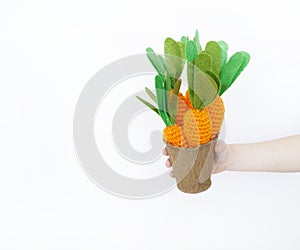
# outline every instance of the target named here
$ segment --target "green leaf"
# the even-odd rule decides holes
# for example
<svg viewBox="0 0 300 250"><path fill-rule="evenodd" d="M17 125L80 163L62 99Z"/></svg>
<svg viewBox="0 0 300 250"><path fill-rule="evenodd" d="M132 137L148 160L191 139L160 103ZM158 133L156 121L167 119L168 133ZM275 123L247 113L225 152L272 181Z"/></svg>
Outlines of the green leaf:
<svg viewBox="0 0 300 250"><path fill-rule="evenodd" d="M162 66L163 66L164 70L165 73L166 71L166 64L165 60L161 55L157 55L157 56L160 61Z"/></svg>
<svg viewBox="0 0 300 250"><path fill-rule="evenodd" d="M199 89L197 88L191 91L193 94L194 98L193 103L194 101L193 106L193 107L199 109L203 109L205 106L202 101L202 98L197 94L201 94L199 93ZM201 85L197 86L200 87L200 86Z"/></svg>
<svg viewBox="0 0 300 250"><path fill-rule="evenodd" d="M181 80L180 79L176 81L174 85L173 94L171 103L172 115L174 117L176 117L178 110L178 96L181 84Z"/></svg>
<svg viewBox="0 0 300 250"><path fill-rule="evenodd" d="M195 67L194 76L194 90L193 88L194 94L194 106L192 107L196 108L201 109L207 106L215 99L218 94L218 86L214 79L209 75L200 70L196 70L196 68Z"/></svg>
<svg viewBox="0 0 300 250"><path fill-rule="evenodd" d="M206 44L205 51L206 52L211 55L213 62L213 66L212 70L215 74L219 76L220 72L221 64L221 55L222 51L220 46L217 42L213 41L211 41Z"/></svg>
<svg viewBox="0 0 300 250"><path fill-rule="evenodd" d="M244 52L236 52L229 60L225 66L221 73L220 79L222 84L220 94L221 95L228 89L237 78L247 65L248 64L250 59L250 55L248 53Z"/></svg>
<svg viewBox="0 0 300 250"><path fill-rule="evenodd" d="M228 44L224 41L218 41L219 46L220 44L221 49L227 52L228 52Z"/></svg>
<svg viewBox="0 0 300 250"><path fill-rule="evenodd" d="M165 80L164 90L165 90L164 92L165 96L164 101L164 105L165 109L168 114L172 114L172 111L170 101L170 94L171 86L172 82L171 84L171 79L168 77L166 77Z"/></svg>
<svg viewBox="0 0 300 250"><path fill-rule="evenodd" d="M152 48L147 48L146 50L148 59L159 74L164 75L165 73L165 67L163 58L155 53Z"/></svg>
<svg viewBox="0 0 300 250"><path fill-rule="evenodd" d="M185 45L186 43L188 40L189 39L185 36L182 36L181 39L181 43L182 41Z"/></svg>
<svg viewBox="0 0 300 250"><path fill-rule="evenodd" d="M194 60L197 56L198 55L197 51L197 47L195 41L190 40L186 42L185 50L186 60L189 62L195 61Z"/></svg>
<svg viewBox="0 0 300 250"><path fill-rule="evenodd" d="M196 95L194 90L192 88L188 88L189 93L191 102L192 103L192 107L195 108L199 106L204 106L201 103L201 102L200 98Z"/></svg>
<svg viewBox="0 0 300 250"><path fill-rule="evenodd" d="M172 88L174 88L174 83L176 83L180 77L184 68L186 60L185 57L185 44L182 42L177 42L178 48L179 46L181 56L181 60L179 59L178 58L179 64L178 75L174 80L172 83Z"/></svg>
<svg viewBox="0 0 300 250"><path fill-rule="evenodd" d="M185 65L185 43L181 42L177 42L177 44L179 48L180 52L180 56L183 60L183 61Z"/></svg>
<svg viewBox="0 0 300 250"><path fill-rule="evenodd" d="M164 87L164 89L170 91L172 89L171 80L169 77L166 77Z"/></svg>
<svg viewBox="0 0 300 250"><path fill-rule="evenodd" d="M164 82L160 75L156 75L158 76L155 76L155 84L157 100L158 108L160 115L162 111L165 111L164 104Z"/></svg>
<svg viewBox="0 0 300 250"><path fill-rule="evenodd" d="M249 53L243 51L239 52L242 53L244 58L243 61L242 65L241 66L237 75L235 75L234 80L235 81L236 79L245 68L248 64L250 60L250 58L251 58Z"/></svg>
<svg viewBox="0 0 300 250"><path fill-rule="evenodd" d="M204 51L201 51L197 57L195 61L195 65L198 69L203 71L204 72L208 71L212 71L213 63L213 61L211 55Z"/></svg>
<svg viewBox="0 0 300 250"><path fill-rule="evenodd" d="M138 96L135 97L139 100L149 108L159 115L159 112L157 108L153 105L149 103L149 102Z"/></svg>
<svg viewBox="0 0 300 250"><path fill-rule="evenodd" d="M222 70L225 65L227 61L227 60L228 44L226 42L222 41L218 41L218 43L220 46L222 51L221 52L221 70L219 71L223 71Z"/></svg>
<svg viewBox="0 0 300 250"><path fill-rule="evenodd" d="M179 93L179 92L181 85L181 79L178 79L175 83L174 85L173 94L178 95Z"/></svg>
<svg viewBox="0 0 300 250"><path fill-rule="evenodd" d="M217 93L219 94L221 87L221 83L219 77L214 74L214 73L210 71L206 71L205 73L210 77L211 77L211 80L213 80L217 86Z"/></svg>
<svg viewBox="0 0 300 250"><path fill-rule="evenodd" d="M194 66L195 68L194 64L190 63L188 63L187 66L187 72L188 86L190 97L191 103L194 108L194 91L193 93L194 85Z"/></svg>
<svg viewBox="0 0 300 250"><path fill-rule="evenodd" d="M158 111L160 115L166 126L171 126L172 124L172 123L166 111L165 96L164 78L160 75L157 75L155 78L155 83L156 93L158 105Z"/></svg>
<svg viewBox="0 0 300 250"><path fill-rule="evenodd" d="M194 40L196 45L197 51L197 55L202 49L200 43L199 34L198 30L196 30Z"/></svg>
<svg viewBox="0 0 300 250"><path fill-rule="evenodd" d="M164 50L166 61L166 66L167 72L170 77L174 79L179 79L180 76L184 67L185 62L184 55L184 43L180 42L179 43L174 40L171 38L167 38L165 41L164 46Z"/></svg>
<svg viewBox="0 0 300 250"><path fill-rule="evenodd" d="M157 104L157 99L155 95L149 88L145 87L145 90L149 97Z"/></svg>

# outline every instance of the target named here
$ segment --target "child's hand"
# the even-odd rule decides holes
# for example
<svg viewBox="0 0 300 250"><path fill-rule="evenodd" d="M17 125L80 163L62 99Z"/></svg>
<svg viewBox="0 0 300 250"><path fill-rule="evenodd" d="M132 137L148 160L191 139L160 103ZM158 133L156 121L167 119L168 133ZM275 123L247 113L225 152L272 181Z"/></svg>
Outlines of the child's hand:
<svg viewBox="0 0 300 250"><path fill-rule="evenodd" d="M219 141L216 143L215 150L215 162L213 168L213 173L218 173L224 171L227 167L228 166L229 150L227 146L224 141ZM170 159L167 159L165 164L169 169L171 166L171 164ZM163 154L167 156L168 156L167 148L165 147L163 150ZM169 173L170 177L175 178L173 170Z"/></svg>

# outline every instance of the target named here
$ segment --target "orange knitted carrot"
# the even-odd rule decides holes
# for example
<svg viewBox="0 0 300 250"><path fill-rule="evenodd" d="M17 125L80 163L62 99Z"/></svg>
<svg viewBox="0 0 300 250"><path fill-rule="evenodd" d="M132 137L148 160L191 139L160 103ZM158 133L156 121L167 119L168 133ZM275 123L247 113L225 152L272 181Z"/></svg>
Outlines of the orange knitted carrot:
<svg viewBox="0 0 300 250"><path fill-rule="evenodd" d="M163 134L165 141L174 146L182 147L187 148L188 146L186 139L183 134L183 132L181 128L176 124L173 124L175 125L165 127L164 131L163 129Z"/></svg>
<svg viewBox="0 0 300 250"><path fill-rule="evenodd" d="M184 115L188 110L189 108L186 103L186 100L182 93L179 93L178 98L178 105L176 118L176 122L179 126L183 126L183 119Z"/></svg>
<svg viewBox="0 0 300 250"><path fill-rule="evenodd" d="M209 115L206 109L201 110L193 108L193 109L188 110L184 116L184 127L183 125L184 134L187 140L189 147L195 147L199 145L199 144L203 144L207 143L211 140L212 134L212 127Z"/></svg>
<svg viewBox="0 0 300 250"><path fill-rule="evenodd" d="M212 125L212 139L215 138L215 137L220 131L224 117L225 107L222 99L219 95L210 105L206 107L207 110L209 114ZM186 101L188 105L191 105L191 103L189 95L189 91L187 89L186 94Z"/></svg>
<svg viewBox="0 0 300 250"><path fill-rule="evenodd" d="M189 90L186 90L185 99L186 99L186 103L190 109L191 107L192 109L192 104L190 99Z"/></svg>
<svg viewBox="0 0 300 250"><path fill-rule="evenodd" d="M219 95L210 105L205 108L207 109L212 125L212 139L219 133L221 128L224 117L225 107L222 99Z"/></svg>

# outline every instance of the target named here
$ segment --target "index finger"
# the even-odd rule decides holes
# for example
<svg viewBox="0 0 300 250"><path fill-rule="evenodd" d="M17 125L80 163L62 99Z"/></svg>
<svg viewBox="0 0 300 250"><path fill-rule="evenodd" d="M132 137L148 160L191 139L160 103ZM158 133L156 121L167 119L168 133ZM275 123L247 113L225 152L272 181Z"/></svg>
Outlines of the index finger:
<svg viewBox="0 0 300 250"><path fill-rule="evenodd" d="M162 152L163 152L163 155L168 156L169 155L167 151L167 148L165 147Z"/></svg>

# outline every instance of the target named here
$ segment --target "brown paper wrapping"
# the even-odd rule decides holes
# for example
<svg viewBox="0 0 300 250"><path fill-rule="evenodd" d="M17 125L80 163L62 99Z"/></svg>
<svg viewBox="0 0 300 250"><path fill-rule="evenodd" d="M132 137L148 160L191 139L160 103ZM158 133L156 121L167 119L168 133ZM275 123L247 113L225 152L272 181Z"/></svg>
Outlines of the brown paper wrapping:
<svg viewBox="0 0 300 250"><path fill-rule="evenodd" d="M210 187L211 183L210 176L211 178L212 169L214 161L214 150L217 139L216 137L215 139L206 144L200 145L194 148L182 148L175 146L166 143L167 150L170 157L171 162L176 180L178 189L186 193L198 193L202 192L206 190Z"/></svg>

